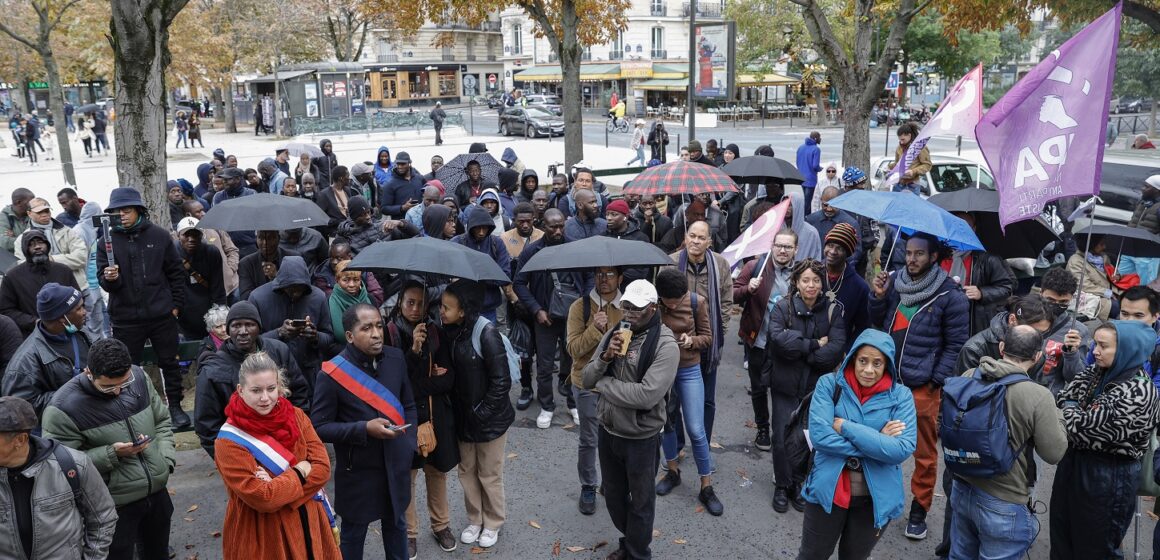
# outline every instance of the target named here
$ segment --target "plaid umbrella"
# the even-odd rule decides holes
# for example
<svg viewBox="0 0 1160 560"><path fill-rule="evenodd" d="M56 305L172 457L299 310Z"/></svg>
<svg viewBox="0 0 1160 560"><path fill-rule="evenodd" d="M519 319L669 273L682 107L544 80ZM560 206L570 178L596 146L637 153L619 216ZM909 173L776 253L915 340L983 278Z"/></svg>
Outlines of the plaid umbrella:
<svg viewBox="0 0 1160 560"><path fill-rule="evenodd" d="M737 192L738 188L731 178L722 170L714 166L682 161L675 161L650 168L636 176L624 190L624 194L657 195L693 195L703 193L728 192Z"/></svg>
<svg viewBox="0 0 1160 560"><path fill-rule="evenodd" d="M461 154L449 161L435 173L435 178L440 180L449 192L453 194L455 188L461 183L468 179L466 168L470 162L475 161L480 164L483 181L498 185L498 175L501 168L505 167L488 153L470 153L468 154Z"/></svg>

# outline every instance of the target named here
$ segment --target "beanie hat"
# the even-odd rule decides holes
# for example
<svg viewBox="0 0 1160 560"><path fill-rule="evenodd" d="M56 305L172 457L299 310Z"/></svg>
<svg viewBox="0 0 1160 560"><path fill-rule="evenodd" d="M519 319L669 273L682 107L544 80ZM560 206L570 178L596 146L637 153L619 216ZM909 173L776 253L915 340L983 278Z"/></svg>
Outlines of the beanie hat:
<svg viewBox="0 0 1160 560"><path fill-rule="evenodd" d="M626 215L630 214L630 210L627 203L622 199L617 199L608 204L605 211L617 212L621 214Z"/></svg>
<svg viewBox="0 0 1160 560"><path fill-rule="evenodd" d="M355 196L350 198L348 202L348 216L352 219L359 217L371 210L371 207L365 198L360 195Z"/></svg>
<svg viewBox="0 0 1160 560"><path fill-rule="evenodd" d="M231 323L237 320L251 320L260 325L261 325L261 320L259 312L255 305L247 301L240 301L232 306L227 315L226 324L227 330Z"/></svg>
<svg viewBox="0 0 1160 560"><path fill-rule="evenodd" d="M37 294L36 303L37 314L42 321L49 321L60 319L79 304L83 302L83 298L78 290L74 288L52 282L44 285Z"/></svg>
<svg viewBox="0 0 1160 560"><path fill-rule="evenodd" d="M854 254L857 243L857 234L853 226L847 223L840 222L833 226L825 238L825 243L835 243L842 247L846 250L848 256Z"/></svg>
<svg viewBox="0 0 1160 560"><path fill-rule="evenodd" d="M730 143L725 146L725 150L733 153L735 157L740 157L740 150L737 144Z"/></svg>

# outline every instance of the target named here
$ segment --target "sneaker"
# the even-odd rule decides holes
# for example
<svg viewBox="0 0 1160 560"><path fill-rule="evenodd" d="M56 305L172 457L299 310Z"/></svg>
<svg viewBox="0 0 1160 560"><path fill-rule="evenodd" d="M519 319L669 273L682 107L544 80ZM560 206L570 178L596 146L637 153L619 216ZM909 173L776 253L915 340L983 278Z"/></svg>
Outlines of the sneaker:
<svg viewBox="0 0 1160 560"><path fill-rule="evenodd" d="M452 552L456 550L457 546L456 540L450 530L446 527L439 531L433 531L432 535L439 546L444 552Z"/></svg>
<svg viewBox="0 0 1160 560"><path fill-rule="evenodd" d="M483 529L478 541L478 545L483 548L489 548L495 545L498 540L499 531L491 529Z"/></svg>
<svg viewBox="0 0 1160 560"><path fill-rule="evenodd" d="M516 404L516 409L522 411L529 408L533 399L533 391L529 388L524 388L521 392Z"/></svg>
<svg viewBox="0 0 1160 560"><path fill-rule="evenodd" d="M747 371L749 367L749 362L748 360L744 360L743 363L743 369Z"/></svg>
<svg viewBox="0 0 1160 560"><path fill-rule="evenodd" d="M668 494L677 486L681 485L680 471L671 469L657 482L655 490L658 496L664 496Z"/></svg>
<svg viewBox="0 0 1160 560"><path fill-rule="evenodd" d="M409 560L417 560L418 556L417 545L417 538L408 538L408 542Z"/></svg>
<svg viewBox="0 0 1160 560"><path fill-rule="evenodd" d="M580 416L577 408L569 408L575 427L580 425Z"/></svg>
<svg viewBox="0 0 1160 560"><path fill-rule="evenodd" d="M760 450L765 451L769 451L771 448L771 440L769 430L769 428L758 428L757 435L754 441L754 445Z"/></svg>
<svg viewBox="0 0 1160 560"><path fill-rule="evenodd" d="M553 417L553 411L543 410L539 413L536 421L537 427L541 429L547 429L550 427Z"/></svg>
<svg viewBox="0 0 1160 560"><path fill-rule="evenodd" d="M914 500L911 506L908 521L905 528L904 535L907 538L913 540L924 540L927 536L926 510Z"/></svg>
<svg viewBox="0 0 1160 560"><path fill-rule="evenodd" d="M462 531L460 538L460 541L465 544L472 544L479 540L482 528L478 525L470 525Z"/></svg>
<svg viewBox="0 0 1160 560"><path fill-rule="evenodd" d="M579 501L579 511L585 515L591 515L595 513L596 509L596 486L583 485Z"/></svg>
<svg viewBox="0 0 1160 560"><path fill-rule="evenodd" d="M723 505L717 497L712 486L706 486L700 490L698 497L699 501L703 504L707 512L714 516L721 516L723 513Z"/></svg>
<svg viewBox="0 0 1160 560"><path fill-rule="evenodd" d="M786 487L775 487L775 492L772 503L773 509L778 513L787 513L789 505L788 491Z"/></svg>

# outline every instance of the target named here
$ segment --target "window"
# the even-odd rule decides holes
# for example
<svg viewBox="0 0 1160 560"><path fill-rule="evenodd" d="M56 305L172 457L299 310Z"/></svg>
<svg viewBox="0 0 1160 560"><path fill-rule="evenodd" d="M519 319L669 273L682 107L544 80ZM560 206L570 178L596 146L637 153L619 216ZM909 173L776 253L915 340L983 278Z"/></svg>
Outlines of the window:
<svg viewBox="0 0 1160 560"><path fill-rule="evenodd" d="M624 40L624 36L623 31L617 33L610 45L609 52L609 60L619 60L623 58Z"/></svg>
<svg viewBox="0 0 1160 560"><path fill-rule="evenodd" d="M666 58L664 38L664 29L661 27L653 27L651 31L651 44L652 58Z"/></svg>
<svg viewBox="0 0 1160 560"><path fill-rule="evenodd" d="M665 0L651 0L650 5L650 14L654 16L666 16L666 11Z"/></svg>
<svg viewBox="0 0 1160 560"><path fill-rule="evenodd" d="M522 25L517 24L512 27L511 48L511 54L517 55L522 53Z"/></svg>

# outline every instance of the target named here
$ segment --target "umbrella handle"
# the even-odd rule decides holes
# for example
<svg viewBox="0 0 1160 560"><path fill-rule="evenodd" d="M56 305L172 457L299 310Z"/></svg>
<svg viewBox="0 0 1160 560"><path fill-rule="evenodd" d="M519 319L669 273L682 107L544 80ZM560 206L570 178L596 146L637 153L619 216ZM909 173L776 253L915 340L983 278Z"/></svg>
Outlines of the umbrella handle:
<svg viewBox="0 0 1160 560"><path fill-rule="evenodd" d="M901 227L896 227L896 233L892 244L891 249L888 253L884 268L888 273L891 262L892 256L895 249L899 240L901 231Z"/></svg>
<svg viewBox="0 0 1160 560"><path fill-rule="evenodd" d="M1079 300L1083 291L1083 287L1088 266L1081 267L1081 271L1074 299L1077 310L1079 305ZM1086 237L1085 248L1082 257L1086 260L1086 256L1090 248L1091 239L1092 235L1089 233ZM1094 209L1089 215L1089 221L1088 230L1090 231L1094 224ZM1071 324L1068 329L1074 329L1078 318L1077 314L1073 314Z"/></svg>

